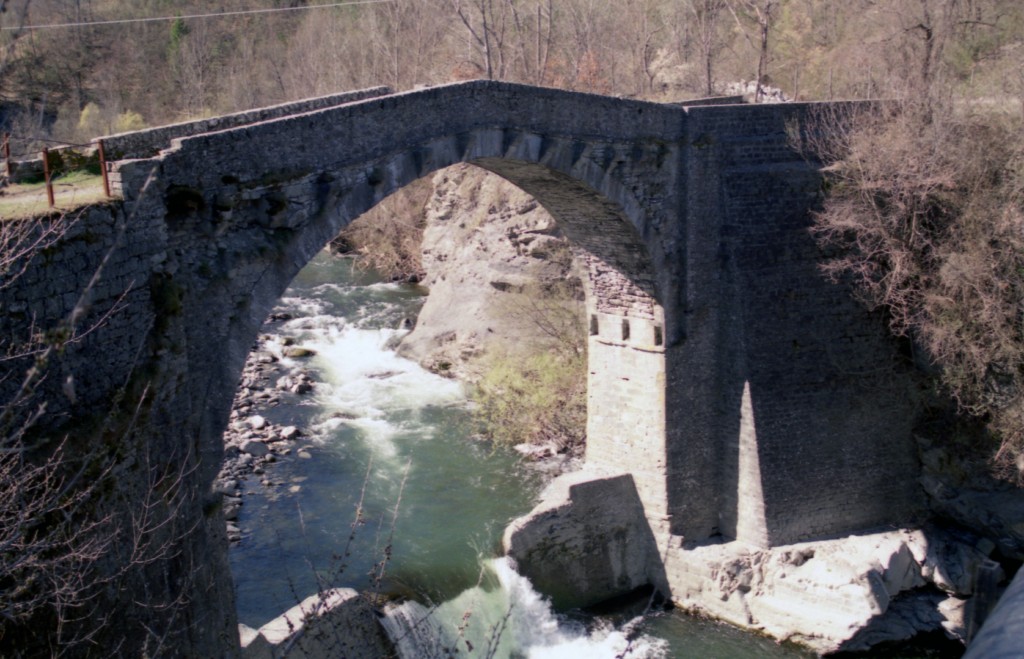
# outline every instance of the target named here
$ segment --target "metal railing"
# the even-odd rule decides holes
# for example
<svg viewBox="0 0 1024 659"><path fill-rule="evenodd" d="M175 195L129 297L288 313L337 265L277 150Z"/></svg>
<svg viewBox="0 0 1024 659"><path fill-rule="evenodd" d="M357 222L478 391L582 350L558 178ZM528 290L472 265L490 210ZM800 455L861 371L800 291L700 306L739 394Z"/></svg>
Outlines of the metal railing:
<svg viewBox="0 0 1024 659"><path fill-rule="evenodd" d="M4 184L13 184L24 178L31 178L37 174L37 167L41 167L46 189L48 205L52 209L55 205L55 197L53 187L53 178L70 169L86 167L91 163L93 156L87 153L78 153L76 149L95 149L97 161L102 180L104 195L108 198L112 197L103 139L98 138L89 143L68 143L35 136L19 138L5 131L0 144L4 165ZM41 148L39 160L24 157L35 155L35 151L25 151L14 157L11 150L12 139L18 139L27 144L39 143L56 144L56 149L45 145ZM28 174L18 172L20 170L28 170Z"/></svg>

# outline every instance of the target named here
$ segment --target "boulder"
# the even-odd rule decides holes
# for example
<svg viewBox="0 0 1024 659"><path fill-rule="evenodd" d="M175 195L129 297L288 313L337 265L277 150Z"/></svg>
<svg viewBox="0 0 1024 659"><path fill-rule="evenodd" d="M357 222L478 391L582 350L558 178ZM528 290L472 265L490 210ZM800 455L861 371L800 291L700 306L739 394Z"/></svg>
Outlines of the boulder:
<svg viewBox="0 0 1024 659"><path fill-rule="evenodd" d="M264 443L255 440L251 440L244 443L241 448L244 453L257 458L266 456L270 450Z"/></svg>
<svg viewBox="0 0 1024 659"><path fill-rule="evenodd" d="M551 482L543 494L541 503L526 516L515 520L505 531L503 545L507 555L515 561L518 571L530 580L539 591L551 597L555 606L564 609L589 606L620 595L624 595L642 586L653 585L664 590L664 578L654 567L659 564L656 546L631 474L607 474L584 470L564 475Z"/></svg>
<svg viewBox="0 0 1024 659"><path fill-rule="evenodd" d="M767 548L754 547L740 542L674 547L665 552L665 567L675 604L686 610L715 617L748 629L764 632L778 639L802 644L820 653L863 650L882 642L905 640L920 632L942 630L951 638L963 639L965 602L975 586L969 575L984 558L984 553L975 547L971 537L935 527L891 531Z"/></svg>

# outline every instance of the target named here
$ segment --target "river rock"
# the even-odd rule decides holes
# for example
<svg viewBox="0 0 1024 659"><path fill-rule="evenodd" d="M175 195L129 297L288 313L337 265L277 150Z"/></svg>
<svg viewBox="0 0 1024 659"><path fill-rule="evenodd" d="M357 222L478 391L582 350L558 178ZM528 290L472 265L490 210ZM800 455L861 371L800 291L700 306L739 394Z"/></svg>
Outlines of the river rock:
<svg viewBox="0 0 1024 659"><path fill-rule="evenodd" d="M313 389L313 384L311 379L308 374L303 373L296 376L286 375L278 379L276 386L277 390L288 391L294 394L301 395L311 392Z"/></svg>
<svg viewBox="0 0 1024 659"><path fill-rule="evenodd" d="M606 474L587 467L553 480L532 512L512 523L506 531L503 544L521 572L560 606L583 606L649 582L668 595L679 608L802 645L820 653L863 650L883 642L905 640L923 631L943 631L951 639L965 639L965 611L982 606L993 589L979 589L976 575L984 568L992 584L1003 578L1000 566L986 557L996 544L972 533L933 525L765 548L735 541L695 545L671 534L664 520L645 520L629 474Z"/></svg>
<svg viewBox="0 0 1024 659"><path fill-rule="evenodd" d="M257 630L239 625L239 633L243 659L273 659L289 648L287 657L317 659L339 657L350 659L373 659L394 655L394 649L380 625L372 608L355 590L338 588L312 595Z"/></svg>
<svg viewBox="0 0 1024 659"><path fill-rule="evenodd" d="M242 445L241 449L244 453L257 458L266 456L269 452L269 447L265 444L261 442L253 440L251 440Z"/></svg>
<svg viewBox="0 0 1024 659"><path fill-rule="evenodd" d="M287 346L282 353L285 357L296 359L306 358L314 356L317 354L314 350L308 348L297 346Z"/></svg>
<svg viewBox="0 0 1024 659"><path fill-rule="evenodd" d="M255 360L256 363L265 364L270 364L275 363L279 360L276 356L271 353L267 352L261 352L256 355Z"/></svg>
<svg viewBox="0 0 1024 659"><path fill-rule="evenodd" d="M710 616L784 640L795 642L821 653L863 649L881 642L903 640L921 631L943 630L953 639L963 632L962 605L972 584L948 575L961 573L977 554L955 534L932 527L877 533L763 549L736 542L699 546L670 548L665 554L665 570L673 586L672 601L685 610ZM939 584L962 592L946 595L935 589Z"/></svg>
<svg viewBox="0 0 1024 659"><path fill-rule="evenodd" d="M604 473L586 469L564 475L552 481L542 494L541 501L527 516L515 520L505 531L503 545L508 556L516 562L518 571L529 579L539 591L551 597L555 606L564 609L589 606L626 593L649 583L666 592L662 574L652 571L658 563L657 549L631 474Z"/></svg>
<svg viewBox="0 0 1024 659"><path fill-rule="evenodd" d="M259 415L249 417L247 422L250 428L256 430L260 430L266 427L267 423L265 418Z"/></svg>
<svg viewBox="0 0 1024 659"><path fill-rule="evenodd" d="M398 371L388 370L389 371L384 371L367 374L366 377L370 379L376 379L380 380L389 379L398 375L402 372Z"/></svg>
<svg viewBox="0 0 1024 659"><path fill-rule="evenodd" d="M233 479L223 480L218 479L214 484L213 492L225 495L232 495L238 490L239 486L238 481Z"/></svg>
<svg viewBox="0 0 1024 659"><path fill-rule="evenodd" d="M286 440L293 440L300 436L301 434L300 430L295 426L286 426L280 430L278 435L281 439Z"/></svg>
<svg viewBox="0 0 1024 659"><path fill-rule="evenodd" d="M236 499L226 499L223 508L223 513L226 520L232 522L236 521L242 504L241 499Z"/></svg>
<svg viewBox="0 0 1024 659"><path fill-rule="evenodd" d="M557 445L553 442L548 442L543 444L536 444L524 443L513 446L514 450L532 460L543 460L557 455L558 451Z"/></svg>

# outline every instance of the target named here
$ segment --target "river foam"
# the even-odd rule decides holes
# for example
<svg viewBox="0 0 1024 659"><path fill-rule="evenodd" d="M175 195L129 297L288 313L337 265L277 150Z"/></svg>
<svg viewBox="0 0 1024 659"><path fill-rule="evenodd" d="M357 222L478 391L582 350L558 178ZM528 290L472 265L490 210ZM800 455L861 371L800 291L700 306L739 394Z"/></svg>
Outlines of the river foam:
<svg viewBox="0 0 1024 659"><path fill-rule="evenodd" d="M447 652L478 652L480 656L509 657L527 657L531 659L573 659L581 657L596 659L623 657L651 658L667 656L668 647L664 641L638 633L639 617L617 629L606 623L589 628L556 615L547 600L535 590L529 580L517 573L507 557L483 562L480 584L433 608L411 601L390 607L382 621L403 659L448 656Z"/></svg>

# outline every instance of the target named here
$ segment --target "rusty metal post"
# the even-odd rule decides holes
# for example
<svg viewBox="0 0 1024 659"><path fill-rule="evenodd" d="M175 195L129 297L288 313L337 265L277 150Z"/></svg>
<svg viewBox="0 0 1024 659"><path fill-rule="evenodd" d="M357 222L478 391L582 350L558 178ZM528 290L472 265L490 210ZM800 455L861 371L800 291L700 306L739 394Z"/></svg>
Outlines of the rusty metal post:
<svg viewBox="0 0 1024 659"><path fill-rule="evenodd" d="M99 163L101 171L104 193L107 198L111 197L107 166L105 155L103 140L98 138L97 142L98 148Z"/></svg>
<svg viewBox="0 0 1024 659"><path fill-rule="evenodd" d="M55 206L55 202L48 157L49 153L47 147L43 147L42 154L45 182L49 207L52 208Z"/></svg>

